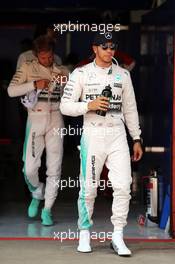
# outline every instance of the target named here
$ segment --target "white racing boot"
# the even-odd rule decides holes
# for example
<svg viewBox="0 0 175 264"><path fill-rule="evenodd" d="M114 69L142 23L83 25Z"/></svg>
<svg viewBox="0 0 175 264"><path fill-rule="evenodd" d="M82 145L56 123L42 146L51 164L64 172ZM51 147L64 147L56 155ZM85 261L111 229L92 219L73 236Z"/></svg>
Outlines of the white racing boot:
<svg viewBox="0 0 175 264"><path fill-rule="evenodd" d="M123 239L123 231L114 231L112 235L112 239L111 246L118 255L121 256L127 257L131 256L131 252L127 247L125 244L124 240Z"/></svg>
<svg viewBox="0 0 175 264"><path fill-rule="evenodd" d="M87 253L92 251L90 244L90 234L89 230L80 230L79 237L79 244L77 250L80 252Z"/></svg>

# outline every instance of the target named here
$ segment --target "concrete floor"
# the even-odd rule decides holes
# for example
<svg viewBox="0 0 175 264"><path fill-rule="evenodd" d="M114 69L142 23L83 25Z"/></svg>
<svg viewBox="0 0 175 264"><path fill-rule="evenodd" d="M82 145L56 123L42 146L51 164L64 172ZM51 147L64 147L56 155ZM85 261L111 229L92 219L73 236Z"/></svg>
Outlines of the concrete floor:
<svg viewBox="0 0 175 264"><path fill-rule="evenodd" d="M75 200L70 201L65 199L63 200L60 196L60 200L58 199L53 209L54 225L49 227L46 227L41 224L40 214L34 219L29 219L27 215L27 207L29 202L18 203L16 202L9 202L1 205L0 230L0 238L8 237L6 238L18 238L22 237L26 238L30 237L53 238L59 233L65 233L65 236L70 237L69 233L74 231L74 234L77 238L77 205ZM164 230L160 229L157 225L153 223L148 226L143 226L139 225L137 219L140 214L144 214L144 209L139 205L135 204L131 204L130 209L128 220L128 224L124 231L124 236L127 238L157 239L169 239L169 234ZM93 218L94 223L93 227L91 231L97 233L93 235L98 237L97 238L103 237L107 237L111 238L111 233L113 229L110 219L111 213L111 205L112 201L108 200L100 195L96 201L94 213ZM67 195L62 194L64 198Z"/></svg>
<svg viewBox="0 0 175 264"><path fill-rule="evenodd" d="M100 264L104 264L108 263L113 264L119 263L120 264L141 264L139 263L146 264L150 263L159 264L170 264L174 263L175 253L175 243L142 243L144 242L136 243L127 243L132 251L133 255L129 258L125 258L117 256L109 247L109 242L100 243L96 241L92 243L93 245L93 252L86 254L77 252L76 249L77 242L73 241L66 241L62 243L57 241L0 241L0 263L3 264L46 264L77 264L81 263L86 264L93 263Z"/></svg>
<svg viewBox="0 0 175 264"><path fill-rule="evenodd" d="M81 263L85 264L90 262L100 264L110 262L110 264L116 263L145 264L151 263L158 264L170 264L174 263L175 253L175 243L170 241L167 233L154 224L150 226L139 226L137 219L140 214L145 214L145 210L141 204L131 204L127 227L125 229L124 235L127 240L127 244L134 254L131 258L122 258L116 255L109 247L110 241L101 242L96 240L92 240L93 253L88 254L84 254L76 252L77 240L73 241L69 241L51 240L34 240L37 239L53 239L58 232L68 232L68 230L77 233L77 206L76 202L78 194L78 189L69 190L69 189L59 192L53 211L54 221L54 226L50 227L45 227L41 225L40 214L36 219L32 220L27 217L27 207L30 201L25 193L23 178L18 167L16 169L8 166L3 175L0 190L0 194L1 202L0 206L1 210L0 225L0 264L54 264ZM94 225L92 231L99 235L101 231L107 233L112 232L113 227L110 221L111 211L111 200L101 196L97 197L94 213ZM76 179L79 169L78 158L79 152L74 155L67 155L64 166L63 174L65 178L71 177ZM137 242L132 238L145 239L149 239L149 242ZM153 242L153 239L164 239L164 243ZM25 240L12 240L15 239L20 239L21 237ZM18 176L15 179L13 172Z"/></svg>
<svg viewBox="0 0 175 264"><path fill-rule="evenodd" d="M6 162L0 171L0 206L1 210L0 223L0 237L49 237L53 238L53 232L63 232L69 229L72 231L77 232L77 199L79 190L77 187L73 188L64 188L63 190L59 190L57 199L53 209L53 215L55 223L53 227L46 228L41 225L40 214L36 219L32 220L27 217L27 208L31 199L25 183L22 171L22 166L21 157L22 153L18 155L12 155L17 158L18 162L14 161L9 164ZM143 200L143 189L142 191L138 188L140 194L137 204L131 204L127 226L124 233L125 237L150 238L166 239L170 236L162 230L156 225L152 223L151 226L139 226L137 219L140 214L146 215ZM113 228L110 221L111 211L111 198L105 198L103 193L99 193L96 203L93 217L94 223L93 230L97 232L111 232ZM78 180L79 170L79 151L71 151L67 148L64 157L63 162L62 179L71 179ZM162 157L157 157L153 159L155 164L162 162ZM45 166L43 166L41 171L41 179L45 178ZM146 160L143 164L149 164L150 160ZM22 149L18 143L16 149ZM8 158L10 150L7 150ZM145 171L143 167L140 171ZM12 148L13 152L16 148ZM43 159L43 165L45 164Z"/></svg>

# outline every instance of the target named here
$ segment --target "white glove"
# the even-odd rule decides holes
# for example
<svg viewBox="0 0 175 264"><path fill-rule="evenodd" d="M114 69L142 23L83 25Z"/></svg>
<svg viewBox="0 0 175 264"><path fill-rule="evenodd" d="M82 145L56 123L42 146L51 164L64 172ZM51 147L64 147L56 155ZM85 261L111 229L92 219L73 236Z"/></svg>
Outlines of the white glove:
<svg viewBox="0 0 175 264"><path fill-rule="evenodd" d="M35 90L31 92L26 94L24 98L21 98L21 103L27 108L31 109L35 106L38 101L38 96L42 90L40 89L36 90L38 91Z"/></svg>

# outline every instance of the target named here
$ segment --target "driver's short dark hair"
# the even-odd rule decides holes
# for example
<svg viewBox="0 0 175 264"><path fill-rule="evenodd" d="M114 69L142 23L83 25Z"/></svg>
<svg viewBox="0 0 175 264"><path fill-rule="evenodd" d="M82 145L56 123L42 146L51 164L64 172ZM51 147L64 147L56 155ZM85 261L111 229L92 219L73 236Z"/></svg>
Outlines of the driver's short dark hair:
<svg viewBox="0 0 175 264"><path fill-rule="evenodd" d="M38 54L39 52L46 51L46 52L50 51L54 51L55 45L55 44L48 36L42 35L44 36L39 36L38 38L33 41L33 50L35 54Z"/></svg>

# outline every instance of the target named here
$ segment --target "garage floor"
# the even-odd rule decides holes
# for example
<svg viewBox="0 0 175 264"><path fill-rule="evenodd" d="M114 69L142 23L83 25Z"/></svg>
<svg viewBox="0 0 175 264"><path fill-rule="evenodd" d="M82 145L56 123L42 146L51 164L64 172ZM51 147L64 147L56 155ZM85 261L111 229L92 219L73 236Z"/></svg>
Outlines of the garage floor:
<svg viewBox="0 0 175 264"><path fill-rule="evenodd" d="M54 225L50 227L45 227L41 225L40 214L36 219L32 220L27 217L27 208L30 202L30 196L23 178L21 158L20 156L15 155L19 161L19 163L15 162L10 165L6 165L0 175L1 182L0 189L0 237L5 238L15 237L17 238L22 237L26 238L35 237L33 238L39 237L54 238L54 236L58 237L58 233L62 233L69 238L71 232L75 232L71 236L78 237L77 228L77 206L78 188L63 188L59 193L53 209ZM162 230L155 224L150 222L144 226L138 225L138 217L141 215L145 215L145 210L143 207L143 200L134 204L131 200L130 213L129 211L128 225L126 226L124 235L127 238L169 239L169 234L163 230ZM97 196L95 207L93 221L94 219L94 225L92 229L92 232L96 232L96 237L94 233L94 238L111 238L112 226L110 220L112 199L104 196L103 191ZM67 150L64 156L63 163L62 180L70 178L78 181L79 167L79 151L73 151L71 152ZM45 170L40 173L45 175Z"/></svg>
<svg viewBox="0 0 175 264"><path fill-rule="evenodd" d="M46 237L53 238L54 236L58 238L56 234L61 233L69 238L73 237L74 235L76 239L78 235L77 230L77 207L75 201L66 200L66 198L63 202L60 196L61 202L58 198L53 210L54 221L55 221L54 225L50 227L41 226L40 215L34 220L27 217L27 206L29 202L23 203L11 202L1 205L0 230L0 237ZM168 233L160 229L155 223L149 222L146 226L142 226L138 224L138 219L139 215L144 213L144 209L142 209L139 205L135 204L131 204L129 216L128 220L128 224L125 229L125 238L139 238L162 239L168 239L169 237ZM111 209L111 201L103 197L99 196L96 201L93 220L94 220L94 225L91 231L94 232L97 232L96 238L104 237L110 239L110 235L112 231L112 225L110 221ZM70 235L72 231L74 234ZM94 234L95 239L95 233Z"/></svg>

